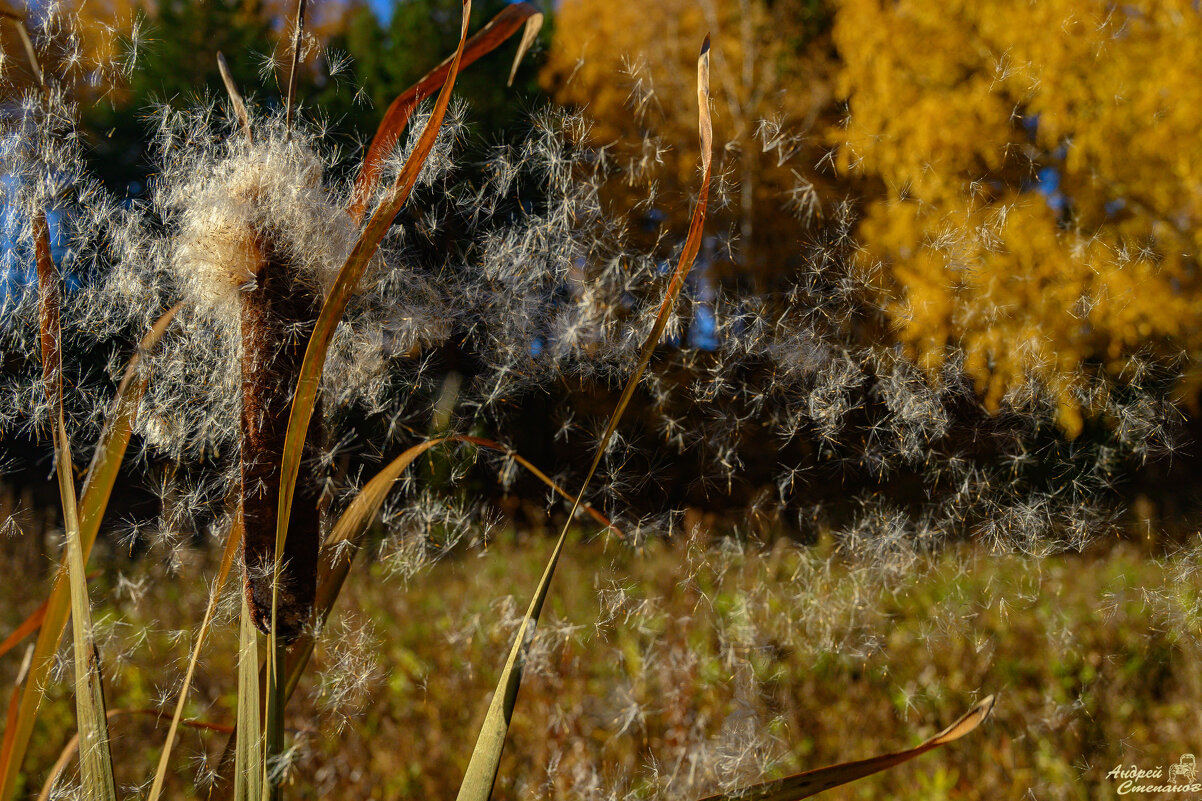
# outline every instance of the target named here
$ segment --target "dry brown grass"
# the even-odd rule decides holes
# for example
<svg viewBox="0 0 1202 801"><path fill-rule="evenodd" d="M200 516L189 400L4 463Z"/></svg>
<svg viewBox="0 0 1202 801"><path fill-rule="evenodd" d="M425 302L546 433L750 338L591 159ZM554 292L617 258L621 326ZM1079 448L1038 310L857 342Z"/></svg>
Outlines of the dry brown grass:
<svg viewBox="0 0 1202 801"><path fill-rule="evenodd" d="M1113 798L1116 785L1104 775L1117 764L1169 764L1196 747L1202 721L1197 607L1202 581L1189 567L1197 553L1159 564L1125 546L1086 556L1032 561L965 551L924 558L901 574L831 562L826 556L782 544L760 550L653 544L643 553L595 543L576 547L565 559L524 684L494 798L519 799L638 796L689 797L729 784L910 746L956 717L973 694L1000 693L992 719L972 738L823 797L919 799ZM447 797L457 789L490 690L549 542L495 542L486 554L457 553L407 583L389 579L382 563L360 566L331 620L288 722L304 752L290 781L293 797L388 798ZM101 646L110 657L110 706L138 708L169 700L190 640L172 632L191 629L202 615L213 555L194 551L175 577L106 555L109 567L93 588ZM231 589L194 686L189 713L222 724L234 720L237 589ZM119 781L140 781L163 736L149 720L127 718L112 725ZM71 732L71 699L62 680L53 688L27 764L38 781ZM191 730L181 733L179 764L187 754L192 768L173 777L169 794L181 797L221 750L222 736ZM7 631L37 596L11 584L1 606ZM20 656L0 662L0 679L10 686Z"/></svg>

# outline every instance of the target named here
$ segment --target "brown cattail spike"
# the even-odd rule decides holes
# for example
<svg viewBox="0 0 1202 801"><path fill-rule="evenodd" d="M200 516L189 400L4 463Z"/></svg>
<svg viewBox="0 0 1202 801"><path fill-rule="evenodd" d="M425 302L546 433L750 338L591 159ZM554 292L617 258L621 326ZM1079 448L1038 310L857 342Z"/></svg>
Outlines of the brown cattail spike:
<svg viewBox="0 0 1202 801"><path fill-rule="evenodd" d="M320 295L300 280L294 267L273 248L269 239L261 236L248 241L260 266L254 283L240 291L242 351L241 370L241 442L242 513L245 529L243 549L248 606L257 626L266 633L270 630L272 611L272 581L279 495L280 465L292 397L304 355L306 334L320 311ZM279 574L277 632L286 643L295 640L309 620L316 590L316 575L319 544L319 485L311 470L302 469L296 485L291 518ZM321 432L321 414L318 408L310 420L305 449L305 465L314 465Z"/></svg>

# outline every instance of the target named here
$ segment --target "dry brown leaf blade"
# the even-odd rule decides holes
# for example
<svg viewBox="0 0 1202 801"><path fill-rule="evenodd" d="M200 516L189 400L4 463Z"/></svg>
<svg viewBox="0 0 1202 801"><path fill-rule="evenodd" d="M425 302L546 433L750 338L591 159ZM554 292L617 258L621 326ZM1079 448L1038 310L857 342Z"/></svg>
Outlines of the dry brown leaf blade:
<svg viewBox="0 0 1202 801"><path fill-rule="evenodd" d="M386 158L395 146L417 105L429 97L444 83L453 59L449 57L424 76L413 86L395 98L389 106L369 146L356 182L352 201L348 211L356 222L361 220ZM465 43L459 68L466 67L498 47L519 30L523 30L523 37L510 74L511 83L521 60L535 39L542 25L543 14L529 2L517 2L508 5Z"/></svg>
<svg viewBox="0 0 1202 801"><path fill-rule="evenodd" d="M507 86L512 86L519 68L525 56L537 38L544 21L544 16L540 11L530 16L523 25L523 32L517 51L513 60L507 82Z"/></svg>
<svg viewBox="0 0 1202 801"><path fill-rule="evenodd" d="M991 695L979 702L950 726L912 749L861 760L816 769L785 778L740 789L732 792L707 797L700 801L797 801L901 764L940 746L956 741L974 730L986 719L993 707L995 698Z"/></svg>
<svg viewBox="0 0 1202 801"><path fill-rule="evenodd" d="M249 141L253 141L253 133L250 125L249 116L245 103L229 69L228 64L223 54L219 51L217 55L217 59L219 70L223 83L230 98L235 114L238 118Z"/></svg>

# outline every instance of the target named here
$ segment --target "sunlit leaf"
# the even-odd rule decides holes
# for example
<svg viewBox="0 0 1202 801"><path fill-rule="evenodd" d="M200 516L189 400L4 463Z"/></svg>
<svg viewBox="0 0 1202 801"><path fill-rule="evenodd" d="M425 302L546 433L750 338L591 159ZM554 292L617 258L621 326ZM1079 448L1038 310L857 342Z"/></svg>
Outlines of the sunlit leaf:
<svg viewBox="0 0 1202 801"><path fill-rule="evenodd" d="M62 504L67 551L67 575L70 591L77 728L80 736L80 767L82 796L90 801L115 801L116 797L99 654L95 645L75 487L73 462L63 414L59 275L51 257L48 225L44 213L35 217L35 253L38 277L40 329L44 384L54 419L55 464Z"/></svg>
<svg viewBox="0 0 1202 801"><path fill-rule="evenodd" d="M94 543L129 442L134 415L145 388L145 381L139 374L141 356L155 347L179 309L178 305L165 313L144 337L127 367L85 479L83 495L79 505L80 540L86 562ZM49 671L70 611L70 595L67 580L67 554L63 555L61 566L46 602L46 612L39 630L30 670L23 687L15 725L6 728L0 751L0 799L12 799L36 719Z"/></svg>
<svg viewBox="0 0 1202 801"><path fill-rule="evenodd" d="M978 727L990 713L994 703L994 696L988 696L944 730L914 748L904 751L817 769L781 779L744 788L728 793L707 797L701 801L788 801L796 801L898 765L940 746L960 739Z"/></svg>
<svg viewBox="0 0 1202 801"><path fill-rule="evenodd" d="M243 594L240 621L240 641L238 663L237 731L235 735L235 755L234 798L238 801L259 801L263 798L265 771L260 713L259 666L257 647L258 632L253 622L246 599Z"/></svg>
<svg viewBox="0 0 1202 801"><path fill-rule="evenodd" d="M285 645L276 625L280 560L286 542L292 504L306 437L323 373L329 344L364 271L415 185L426 159L433 148L446 113L465 43L470 12L470 0L463 0L460 41L433 111L414 150L402 168L391 191L373 213L336 278L324 302L306 349L290 413L280 465L279 503L276 529L271 631L269 637L268 697L265 719L268 760L282 749L284 696L283 691Z"/></svg>
<svg viewBox="0 0 1202 801"><path fill-rule="evenodd" d="M710 41L707 35L698 58L697 86L703 173L701 190L678 266L669 283L651 332L643 345L638 362L607 425L591 464L517 633L488 710L458 794L458 801L487 801L492 791L521 681L524 658L532 638L572 521L593 476L652 356L698 252L705 218L711 175L712 130L709 107L709 59Z"/></svg>

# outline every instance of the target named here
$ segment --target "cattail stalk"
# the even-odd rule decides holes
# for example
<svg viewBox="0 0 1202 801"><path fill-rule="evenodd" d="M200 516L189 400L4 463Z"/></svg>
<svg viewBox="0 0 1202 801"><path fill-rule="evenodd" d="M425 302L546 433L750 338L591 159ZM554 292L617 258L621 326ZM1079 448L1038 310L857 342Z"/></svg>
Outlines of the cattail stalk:
<svg viewBox="0 0 1202 801"><path fill-rule="evenodd" d="M291 402L305 352L304 332L311 328L320 310L320 296L300 279L293 264L273 247L270 237L259 235L247 241L257 268L255 281L239 292L242 346L241 369L241 495L244 532L243 548L246 600L256 625L265 633L270 630L272 611L272 584L280 478L280 467ZM287 643L297 638L309 620L316 588L317 559L320 541L319 510L320 488L313 472L302 469L298 478L279 577L277 632ZM304 463L314 465L321 434L321 408L309 420Z"/></svg>

